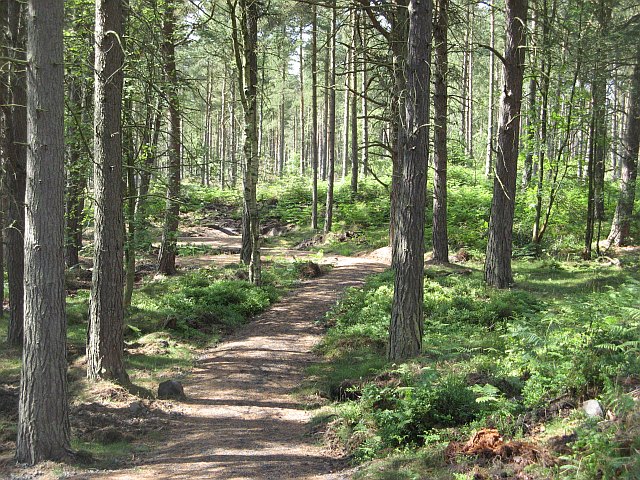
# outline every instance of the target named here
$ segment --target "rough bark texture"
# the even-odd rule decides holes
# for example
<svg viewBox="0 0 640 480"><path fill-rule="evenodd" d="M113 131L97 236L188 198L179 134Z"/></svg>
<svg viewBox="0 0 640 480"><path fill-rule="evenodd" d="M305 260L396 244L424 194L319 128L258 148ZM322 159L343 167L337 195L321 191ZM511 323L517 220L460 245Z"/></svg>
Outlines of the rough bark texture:
<svg viewBox="0 0 640 480"><path fill-rule="evenodd" d="M243 85L244 89L243 102L245 121L245 133L244 150L246 165L243 181L243 196L246 230L249 242L249 280L256 285L261 283L261 266L259 238L259 221L256 192L257 188L259 160L258 154L257 119L257 97L258 71L257 52L258 30L258 5L257 0L241 0L240 5L242 12L242 30L244 54L244 73Z"/></svg>
<svg viewBox="0 0 640 480"><path fill-rule="evenodd" d="M324 230L325 235L332 230L333 210L333 203L335 172L335 140L336 120L335 116L336 112L335 70L336 60L336 25L337 21L336 16L336 6L333 2L331 15L330 44L329 48L330 54L330 58L328 67L329 75L327 88L328 92L327 138L327 164L326 169L327 187Z"/></svg>
<svg viewBox="0 0 640 480"><path fill-rule="evenodd" d="M399 0L396 8L391 31L389 35L389 44L392 57L392 66L394 82L390 108L392 171L392 176L390 198L390 244L393 245L395 234L397 230L398 216L398 199L399 185L401 181L401 159L405 141L406 131L402 124L402 118L403 112L401 106L404 98L406 87L406 81L403 66L403 62L406 55L408 29L407 8L406 0Z"/></svg>
<svg viewBox="0 0 640 480"><path fill-rule="evenodd" d="M6 102L2 102L4 151L6 157L4 182L6 187L8 207L6 213L6 263L9 291L9 306L10 312L6 343L10 345L19 345L23 344L24 322L24 244L24 203L25 199L27 118L26 109L26 77L23 64L8 65L8 80L6 94ZM26 42L25 19L25 6L15 0L11 0L4 5L5 9L2 13L7 21L5 33L6 46L13 47L4 49L4 53L8 58L16 54L18 60L24 60L26 56L19 52L24 52Z"/></svg>
<svg viewBox="0 0 640 480"><path fill-rule="evenodd" d="M409 23L406 60L403 68L407 86L404 104L404 126L406 133L406 140L401 151L400 180L397 184L397 221L392 250L395 278L389 339L388 358L394 362L418 355L421 351L423 327L424 255L424 224L426 201L426 176L428 152L428 136L430 85L429 61L431 44L431 14L432 6L430 0L410 0L408 4Z"/></svg>
<svg viewBox="0 0 640 480"><path fill-rule="evenodd" d="M637 174L638 152L640 145L640 48L638 48L636 56L636 64L634 68L628 104L626 127L625 135L621 151L621 172L619 196L611 228L608 239L611 244L618 246L626 246L629 236L635 198L635 193Z"/></svg>
<svg viewBox="0 0 640 480"><path fill-rule="evenodd" d="M178 94L178 81L175 56L175 5L169 3L166 8L163 27L163 33L164 41L162 47L164 73L167 83L166 97L169 109L169 121L168 136L169 140L168 157L168 176L167 183L166 204L159 258L158 272L167 275L172 275L176 273L176 256L180 206L179 202L181 171L181 133L180 108Z"/></svg>
<svg viewBox="0 0 640 480"><path fill-rule="evenodd" d="M46 459L61 459L68 454L70 432L68 412L66 368L66 332L63 247L64 243L63 221L64 163L64 125L63 0L29 0L27 15L28 51L29 66L27 78L27 138L28 142L25 223L25 329L19 410L16 460L23 463L33 464Z"/></svg>
<svg viewBox="0 0 640 480"><path fill-rule="evenodd" d="M432 233L433 253L433 260L437 262L448 262L447 203L447 116L448 100L447 89L448 83L447 79L448 65L447 40L448 18L448 0L440 0L434 26L435 60L434 115L434 148L433 221Z"/></svg>
<svg viewBox="0 0 640 480"><path fill-rule="evenodd" d="M488 241L484 276L487 284L500 288L507 288L513 281L511 266L513 218L514 214L521 103L524 66L524 53L527 0L506 0L505 16L507 27L503 72L504 83L499 114L498 139L492 202L488 236Z"/></svg>
<svg viewBox="0 0 640 480"><path fill-rule="evenodd" d="M87 339L87 379L110 379L120 382L128 381L123 362L123 331L124 317L123 296L124 280L123 263L124 237L123 215L121 106L123 79L122 65L124 58L122 46L122 9L120 0L97 0L95 7L94 147L93 177L95 202L94 259Z"/></svg>

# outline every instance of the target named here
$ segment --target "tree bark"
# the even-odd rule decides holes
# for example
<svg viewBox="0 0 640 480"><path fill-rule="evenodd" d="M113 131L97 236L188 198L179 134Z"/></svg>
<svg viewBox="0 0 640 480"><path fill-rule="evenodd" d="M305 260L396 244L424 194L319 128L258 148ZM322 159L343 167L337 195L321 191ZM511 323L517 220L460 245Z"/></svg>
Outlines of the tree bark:
<svg viewBox="0 0 640 480"><path fill-rule="evenodd" d="M180 108L178 94L178 81L175 56L175 5L169 1L164 12L162 53L164 73L167 84L166 91L166 97L169 109L169 122L168 135L169 141L168 158L168 173L165 211L163 225L162 238L160 247L158 272L167 275L172 275L176 273L176 259L180 204L179 203L181 172L181 133Z"/></svg>
<svg viewBox="0 0 640 480"><path fill-rule="evenodd" d="M406 81L404 69L404 62L406 55L408 33L407 0L400 0L397 5L394 14L392 27L389 36L393 77L393 90L391 95L390 118L390 136L392 163L392 176L390 198L390 245L394 245L395 235L398 230L399 200L400 183L402 179L401 164L406 135L406 130L403 126L403 105L406 88ZM394 260L392 257L392 268Z"/></svg>
<svg viewBox="0 0 640 480"><path fill-rule="evenodd" d="M300 93L300 134L299 153L300 157L299 162L299 172L302 177L305 173L305 149L306 145L305 132L305 112L304 79L304 60L303 49L304 45L303 36L303 25L301 21L299 29L300 40L299 51L299 71Z"/></svg>
<svg viewBox="0 0 640 480"><path fill-rule="evenodd" d="M70 428L68 416L64 271L64 134L64 88L63 21L64 5L62 0L29 0L27 14L27 49L29 61L29 73L27 77L27 139L28 143L25 224L25 329L18 420L16 460L21 463L34 464L43 460L59 460L67 456L70 448Z"/></svg>
<svg viewBox="0 0 640 480"><path fill-rule="evenodd" d="M362 96L361 100L362 118L362 176L367 177L369 173L369 133L368 104L368 98L367 94L368 88L368 77L367 44L366 29L362 27L359 29L360 35L360 41L362 49L362 79L361 88Z"/></svg>
<svg viewBox="0 0 640 480"><path fill-rule="evenodd" d="M331 5L331 24L329 37L330 43L329 47L330 57L328 69L329 69L329 81L327 86L328 94L327 140L327 189L325 214L324 233L327 234L331 231L333 218L333 205L335 170L335 153L336 107L335 103L336 99L336 81L335 68L336 62L337 8L334 0Z"/></svg>
<svg viewBox="0 0 640 480"><path fill-rule="evenodd" d="M487 124L487 138L486 145L485 168L485 177L490 178L493 166L493 147L494 125L494 91L495 65L494 52L491 50L489 53L489 74ZM495 48L495 5L493 0L489 6L490 12L490 45L491 49Z"/></svg>
<svg viewBox="0 0 640 480"><path fill-rule="evenodd" d="M448 28L448 13L449 5L448 0L439 0L434 28L435 58L434 117L434 176L432 241L433 245L433 261L448 263L447 202L447 135L448 95L447 91L448 57L447 32Z"/></svg>
<svg viewBox="0 0 640 480"><path fill-rule="evenodd" d="M244 150L245 166L243 178L243 219L241 260L249 266L249 281L258 286L261 282L261 269L258 207L257 206L257 186L259 166L257 124L257 97L258 75L257 47L258 39L258 0L240 0L238 4L241 13L238 20L235 5L230 3L233 42L240 89L240 95L244 113L244 128L245 134L243 150Z"/></svg>
<svg viewBox="0 0 640 480"><path fill-rule="evenodd" d="M519 140L520 118L524 64L525 31L527 7L527 0L505 0L507 31L503 70L504 86L501 99L498 133L498 148L496 159L492 201L484 276L487 284L500 288L505 288L512 284L513 280L511 265L513 219L515 204L515 194Z"/></svg>
<svg viewBox="0 0 640 480"><path fill-rule="evenodd" d="M9 64L6 72L8 81L5 96L8 101L2 102L4 151L6 158L4 180L7 191L8 208L6 214L6 248L5 255L9 290L9 307L10 311L7 335L7 345L23 345L24 323L24 208L26 183L27 133L27 114L25 106L27 102L26 89L26 75L23 67L15 64ZM4 48L4 53L8 59L16 55L16 60L26 60L24 53L26 47L25 14L25 6L13 0L5 4L6 11L2 12L6 21L6 46L11 48Z"/></svg>
<svg viewBox="0 0 640 480"><path fill-rule="evenodd" d="M400 361L417 355L421 352L423 330L424 254L424 224L426 201L426 177L429 139L428 134L430 90L429 61L430 57L432 4L430 0L409 0L408 7L409 22L406 60L403 69L406 80L406 96L403 103L406 134L406 140L402 145L401 181L397 183L398 193L397 229L392 247L393 264L395 269L395 277L389 338L388 358L392 361Z"/></svg>
<svg viewBox="0 0 640 480"><path fill-rule="evenodd" d="M122 134L121 117L124 55L122 46L123 20L122 5L119 0L97 0L95 8L94 148L94 166L93 173L95 204L94 262L87 337L87 379L107 379L122 383L128 382L123 360L124 341L123 337L124 319L123 292L124 285L123 268L124 229L122 207Z"/></svg>
<svg viewBox="0 0 640 480"><path fill-rule="evenodd" d="M621 174L618 200L610 232L608 238L611 245L624 246L628 242L635 198L635 194L637 174L638 152L640 145L640 46L636 53L636 60L631 81L631 88L627 109L626 129L622 148L620 152Z"/></svg>

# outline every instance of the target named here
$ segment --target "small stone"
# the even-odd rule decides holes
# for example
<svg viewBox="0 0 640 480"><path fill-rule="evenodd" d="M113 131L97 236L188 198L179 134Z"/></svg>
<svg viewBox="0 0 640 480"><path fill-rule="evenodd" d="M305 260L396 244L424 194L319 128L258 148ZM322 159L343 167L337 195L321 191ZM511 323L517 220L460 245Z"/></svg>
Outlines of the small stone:
<svg viewBox="0 0 640 480"><path fill-rule="evenodd" d="M128 409L131 414L136 416L145 413L146 409L144 405L140 402L132 402L128 407Z"/></svg>
<svg viewBox="0 0 640 480"><path fill-rule="evenodd" d="M582 407L587 416L591 418L597 417L602 418L604 417L604 413L601 405L599 401L594 399L584 401Z"/></svg>
<svg viewBox="0 0 640 480"><path fill-rule="evenodd" d="M158 391L158 399L175 399L180 400L186 398L184 392L183 386L180 382L173 380L168 380L159 384Z"/></svg>

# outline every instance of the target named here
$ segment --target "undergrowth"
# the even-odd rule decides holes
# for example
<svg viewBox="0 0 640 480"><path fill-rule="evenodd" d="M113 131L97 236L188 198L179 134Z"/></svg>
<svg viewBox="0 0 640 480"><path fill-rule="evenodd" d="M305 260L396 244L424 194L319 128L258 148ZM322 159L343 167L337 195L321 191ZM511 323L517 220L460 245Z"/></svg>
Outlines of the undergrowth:
<svg viewBox="0 0 640 480"><path fill-rule="evenodd" d="M548 261L516 262L518 286L511 290L497 290L484 286L480 269L465 271L430 266L425 277L423 355L409 363L387 364L384 357L393 290L393 275L390 271L370 278L363 288L351 289L326 321L329 330L319 350L329 362L312 372L316 379L312 388L334 401L329 431L355 459L366 460L383 457L407 459L408 452L423 452L422 448L442 450L450 440L465 440L473 430L486 427L498 428L502 435L516 438L529 435L535 425L550 419L558 397L577 407L584 399L597 398L621 420L607 427L583 422L576 425L576 440L571 445L571 453L561 458L562 468L547 469L536 478L595 478L605 472L603 478L637 478L637 438L637 427L629 427L638 417L638 408L625 392L640 383L640 281L616 267ZM429 467L446 468L443 457Z"/></svg>

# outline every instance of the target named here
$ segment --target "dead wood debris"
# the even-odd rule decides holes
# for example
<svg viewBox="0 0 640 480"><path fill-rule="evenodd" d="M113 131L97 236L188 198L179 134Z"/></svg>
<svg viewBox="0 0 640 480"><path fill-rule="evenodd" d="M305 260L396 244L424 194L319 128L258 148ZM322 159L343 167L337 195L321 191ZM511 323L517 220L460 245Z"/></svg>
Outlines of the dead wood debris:
<svg viewBox="0 0 640 480"><path fill-rule="evenodd" d="M498 458L504 461L526 464L541 462L546 465L550 465L555 463L553 457L543 448L529 442L519 441L511 441L505 442L497 429L485 428L473 434L471 438L465 443L459 442L451 442L447 447L445 451L445 457L448 463L455 463L455 458L461 455L481 457L487 459Z"/></svg>

